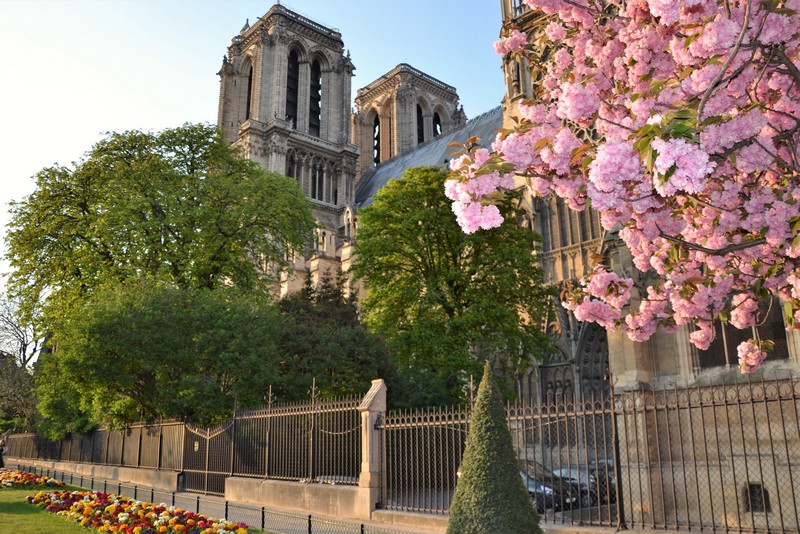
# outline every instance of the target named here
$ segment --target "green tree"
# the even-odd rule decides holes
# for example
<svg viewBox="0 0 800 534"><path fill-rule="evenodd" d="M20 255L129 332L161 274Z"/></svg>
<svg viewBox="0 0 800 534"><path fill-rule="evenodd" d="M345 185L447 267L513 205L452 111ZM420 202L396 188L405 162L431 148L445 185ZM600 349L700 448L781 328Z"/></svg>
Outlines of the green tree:
<svg viewBox="0 0 800 534"><path fill-rule="evenodd" d="M19 299L22 322L29 321L41 298L46 322L61 316L101 285L142 278L167 281L181 287L213 288L225 283L246 290L264 287L274 267L283 264L288 252L303 248L314 226L309 204L294 179L263 171L255 163L241 157L212 125L188 125L155 133L136 131L108 134L71 168L58 165L41 170L36 176L36 189L30 196L12 205L6 244L12 271L9 281L10 295Z"/></svg>
<svg viewBox="0 0 800 534"><path fill-rule="evenodd" d="M542 274L536 260L534 235L511 220L494 230L467 235L459 228L444 192L445 171L434 166L406 170L401 178L392 181L379 191L373 203L361 213L353 274L365 282L367 294L363 304L367 324L386 339L396 355L401 372L412 372L431 382L430 375L436 375L439 390L444 396L459 397L468 375L480 373L479 359L498 357L510 369L529 365L531 356L542 357L550 348L541 325L550 309L552 291L541 283ZM512 212L512 205L508 203L502 207L506 215Z"/></svg>
<svg viewBox="0 0 800 534"><path fill-rule="evenodd" d="M495 381L487 361L473 411L459 478L451 506L447 534L541 534L538 515L520 476L519 464L514 451L501 393Z"/></svg>
<svg viewBox="0 0 800 534"><path fill-rule="evenodd" d="M52 428L62 432L82 425L87 414L91 421L117 427L142 419L174 418L211 426L230 415L236 402L241 407L260 407L268 385L278 380L275 353L279 330L277 313L259 298L222 287L213 290L177 287L146 282L97 289L86 304L68 315L55 339L57 349L54 360L37 376L42 412Z"/></svg>
<svg viewBox="0 0 800 534"><path fill-rule="evenodd" d="M381 338L369 332L359 319L355 300L345 296L342 286L342 277L335 279L330 273L325 273L317 289L313 288L308 277L304 290L283 299L278 303L281 319L281 333L277 350L281 377L274 390L278 400L298 400L308 398L308 391L315 378L318 393L325 395L340 395L363 394L370 388L371 379L382 378L391 385L396 374L389 360L387 348Z"/></svg>

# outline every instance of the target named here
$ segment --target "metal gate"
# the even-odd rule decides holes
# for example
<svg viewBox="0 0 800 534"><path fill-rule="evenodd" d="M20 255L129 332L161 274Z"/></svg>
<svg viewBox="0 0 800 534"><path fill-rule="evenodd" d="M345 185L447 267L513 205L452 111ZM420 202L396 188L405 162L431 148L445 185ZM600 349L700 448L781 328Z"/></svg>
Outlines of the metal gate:
<svg viewBox="0 0 800 534"><path fill-rule="evenodd" d="M225 478L232 475L236 418L229 421L213 429L204 429L187 425L185 430L183 476L183 489L210 494L224 495L225 483Z"/></svg>

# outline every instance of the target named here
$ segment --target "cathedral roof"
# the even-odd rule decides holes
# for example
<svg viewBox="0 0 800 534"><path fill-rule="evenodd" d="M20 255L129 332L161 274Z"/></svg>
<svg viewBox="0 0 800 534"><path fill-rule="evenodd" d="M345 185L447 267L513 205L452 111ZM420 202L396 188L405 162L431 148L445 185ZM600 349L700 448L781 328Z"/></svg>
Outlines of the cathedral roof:
<svg viewBox="0 0 800 534"><path fill-rule="evenodd" d="M367 170L361 178L356 188L356 197L355 202L358 207L364 207L371 204L376 193L392 179L399 178L405 169L414 167L434 165L443 165L451 159L451 153L457 150L447 145L452 142L464 143L472 136L479 137L481 145L487 146L494 141L497 130L501 129L503 124L503 115L501 107L497 107L468 121L463 128L438 136L410 151L395 157Z"/></svg>

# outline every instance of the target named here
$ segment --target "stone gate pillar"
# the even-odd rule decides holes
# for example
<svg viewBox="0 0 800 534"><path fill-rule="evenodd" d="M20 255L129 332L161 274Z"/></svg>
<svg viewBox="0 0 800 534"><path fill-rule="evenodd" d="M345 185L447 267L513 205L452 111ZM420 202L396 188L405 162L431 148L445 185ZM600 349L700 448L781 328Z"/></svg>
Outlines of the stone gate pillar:
<svg viewBox="0 0 800 534"><path fill-rule="evenodd" d="M372 386L362 400L359 409L361 416L361 469L359 478L357 512L358 517L369 518L371 513L379 499L381 464L379 430L374 427L381 413L386 412L386 386L382 379L372 380Z"/></svg>

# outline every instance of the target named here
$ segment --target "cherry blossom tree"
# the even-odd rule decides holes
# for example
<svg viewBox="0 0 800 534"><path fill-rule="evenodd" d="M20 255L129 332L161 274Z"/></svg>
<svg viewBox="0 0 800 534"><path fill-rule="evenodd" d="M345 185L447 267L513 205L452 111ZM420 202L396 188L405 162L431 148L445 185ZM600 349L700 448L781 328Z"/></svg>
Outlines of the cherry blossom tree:
<svg viewBox="0 0 800 534"><path fill-rule="evenodd" d="M646 341L659 327L671 332L684 325L695 325L689 340L704 351L714 339L713 320L726 321L739 329L750 329L764 319L758 303L767 301L782 305L787 328L800 328L800 152L800 0L523 0L538 13L545 34L528 36L516 29L494 46L499 53L517 56L531 67L535 98L519 105L517 128L500 132L489 150L466 144L462 156L451 161L451 169L458 175L445 189L464 232L495 227L503 221L494 203L522 177L533 195L556 194L578 211L589 206L599 212L604 229L618 231L639 271L657 273L656 281L643 288L601 265L566 297L566 305L581 320L594 321L610 329L621 329L634 341ZM740 371L750 373L761 365L772 342L756 336L738 347Z"/></svg>

